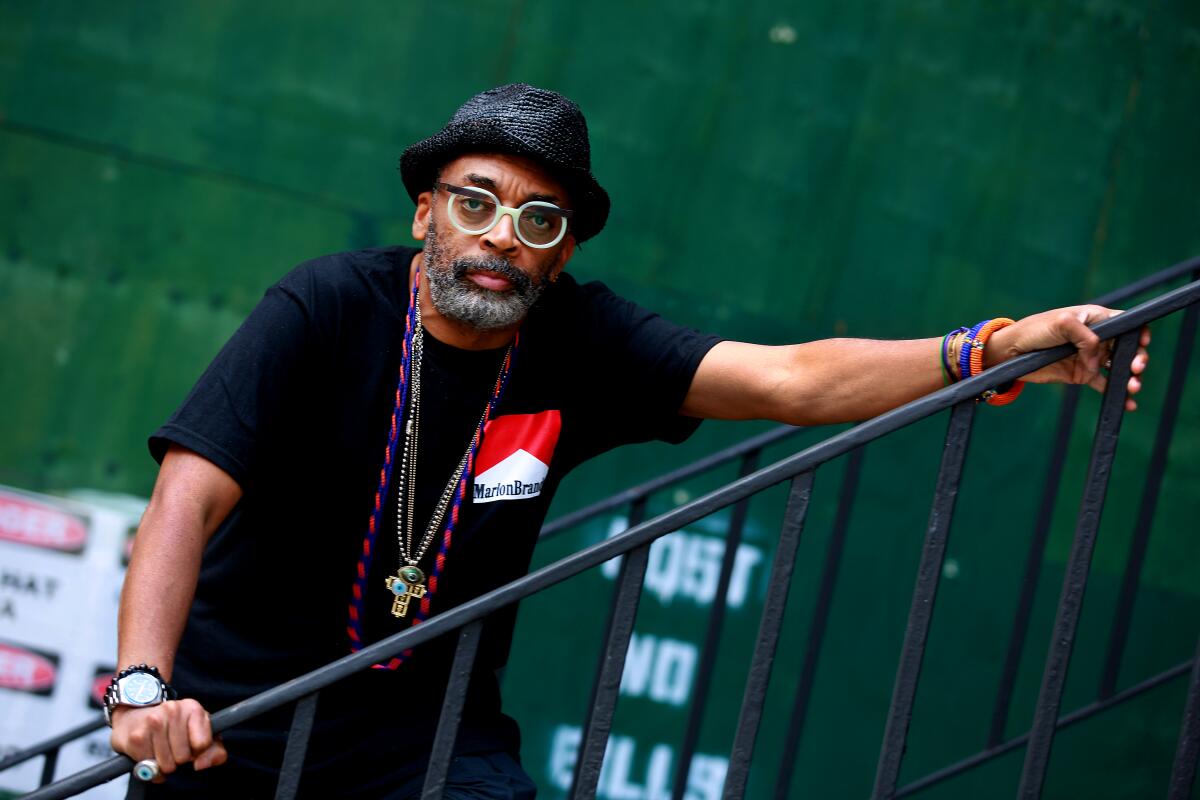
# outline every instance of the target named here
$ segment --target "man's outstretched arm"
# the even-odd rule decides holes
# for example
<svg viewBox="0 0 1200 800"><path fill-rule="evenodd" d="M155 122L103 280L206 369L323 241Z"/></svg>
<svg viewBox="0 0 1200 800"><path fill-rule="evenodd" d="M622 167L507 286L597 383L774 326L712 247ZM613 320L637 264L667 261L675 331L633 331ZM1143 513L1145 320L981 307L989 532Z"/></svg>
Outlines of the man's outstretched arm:
<svg viewBox="0 0 1200 800"><path fill-rule="evenodd" d="M893 341L831 339L778 347L726 341L715 346L700 363L680 412L687 416L716 419L770 419L797 425L816 425L867 419L943 387L939 338ZM1100 368L1109 348L1087 327L1120 312L1097 306L1078 306L1034 314L992 334L983 353L986 368L1025 353L1067 343L1077 346L1077 354L1023 377L1033 383L1079 383L1103 391L1107 380ZM1132 396L1139 391L1148 359L1149 331L1143 331L1141 345L1132 365L1127 409L1137 408Z"/></svg>
<svg viewBox="0 0 1200 800"><path fill-rule="evenodd" d="M146 663L157 666L165 679L170 681L175 653L194 596L203 550L210 536L242 496L240 487L228 474L201 456L173 445L165 456L149 504L140 523L121 596L118 639L118 665ZM179 763L194 761L198 770L224 762L226 755L221 742L213 738L207 712L195 700L178 700L146 708L118 707L113 713L112 747L136 760L155 758L163 774L170 774Z"/></svg>

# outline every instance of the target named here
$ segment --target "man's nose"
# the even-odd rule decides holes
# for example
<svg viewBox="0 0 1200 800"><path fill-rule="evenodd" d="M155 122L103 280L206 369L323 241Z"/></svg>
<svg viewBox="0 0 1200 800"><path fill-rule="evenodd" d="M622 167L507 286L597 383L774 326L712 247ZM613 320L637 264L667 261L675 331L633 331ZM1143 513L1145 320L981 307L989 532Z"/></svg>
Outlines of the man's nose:
<svg viewBox="0 0 1200 800"><path fill-rule="evenodd" d="M515 255L519 245L512 219L508 214L503 214L495 226L489 231L481 235L481 242L485 248L500 253L508 255Z"/></svg>

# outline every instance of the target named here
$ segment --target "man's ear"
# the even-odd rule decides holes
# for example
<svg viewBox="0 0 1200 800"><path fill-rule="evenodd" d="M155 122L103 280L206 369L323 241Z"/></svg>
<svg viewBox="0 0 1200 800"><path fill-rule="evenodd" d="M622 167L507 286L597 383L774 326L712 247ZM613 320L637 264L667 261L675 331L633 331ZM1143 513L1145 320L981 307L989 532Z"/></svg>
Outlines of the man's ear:
<svg viewBox="0 0 1200 800"><path fill-rule="evenodd" d="M417 204L412 225L412 236L415 240L425 241L432 207L432 191L426 191L419 194L417 198Z"/></svg>

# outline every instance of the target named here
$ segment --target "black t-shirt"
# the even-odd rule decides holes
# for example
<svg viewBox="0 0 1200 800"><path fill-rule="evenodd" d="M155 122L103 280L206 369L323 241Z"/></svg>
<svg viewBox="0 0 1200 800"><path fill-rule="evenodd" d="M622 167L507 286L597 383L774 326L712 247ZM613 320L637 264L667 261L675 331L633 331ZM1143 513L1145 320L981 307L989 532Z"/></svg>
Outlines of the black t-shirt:
<svg viewBox="0 0 1200 800"><path fill-rule="evenodd" d="M322 257L299 266L273 287L213 361L181 406L150 439L151 453L160 461L172 441L207 458L236 479L245 494L205 549L195 600L178 651L174 680L182 690L217 709L349 653L347 629L351 592L380 474L395 395L409 297L408 276L414 248L394 247ZM581 285L564 273L536 304L522 328L508 383L483 439L432 606L433 615L524 575L550 501L561 480L576 464L618 445L655 439L682 442L699 422L677 414L698 364L717 339L668 322L594 283ZM418 537L478 423L505 351L463 351L425 334L416 517ZM355 731L400 709L437 715L453 642L446 637L419 647L396 671L366 670L333 693L346 702L321 702L321 710L352 718ZM494 669L505 663L515 609L489 618L464 719L464 743L503 736ZM366 585L364 628L368 643L408 627L411 621L390 616L391 595L383 581L399 566L395 505L395 470ZM432 737L433 726L390 735L392 743L415 743ZM435 541L420 566L431 575Z"/></svg>

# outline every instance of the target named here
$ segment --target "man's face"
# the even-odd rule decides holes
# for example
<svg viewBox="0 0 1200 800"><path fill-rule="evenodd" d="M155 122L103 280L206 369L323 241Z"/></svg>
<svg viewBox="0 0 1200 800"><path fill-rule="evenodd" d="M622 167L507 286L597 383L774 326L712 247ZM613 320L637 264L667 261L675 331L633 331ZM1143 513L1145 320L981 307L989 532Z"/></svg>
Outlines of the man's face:
<svg viewBox="0 0 1200 800"><path fill-rule="evenodd" d="M447 192L443 189L420 194L413 224L413 237L425 241L424 265L433 304L440 314L479 330L498 330L518 326L546 286L565 266L573 252L574 239L570 232L557 244L547 249L530 248L517 237L512 218L504 214L492 230L476 235L462 233L447 216ZM501 154L473 154L457 158L444 166L438 180L456 186L482 188L497 196L503 206L516 207L535 199L565 208L571 207L564 188L531 159Z"/></svg>

